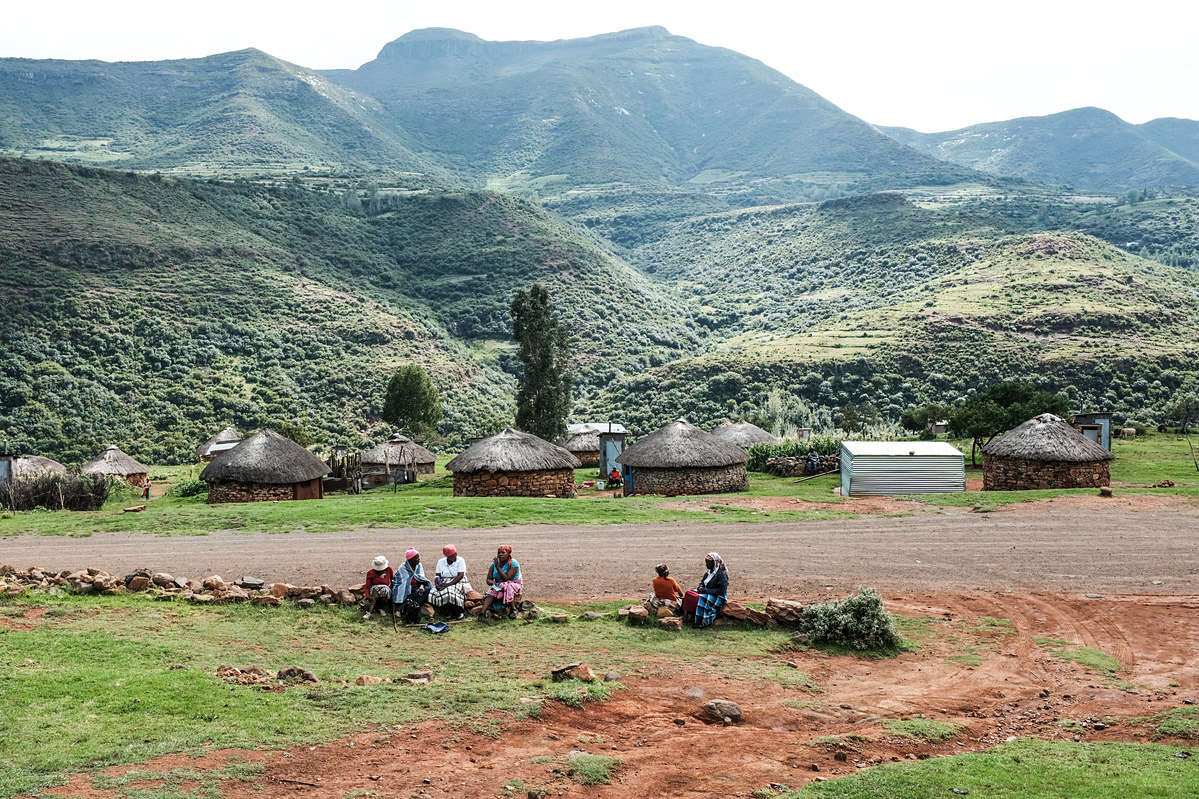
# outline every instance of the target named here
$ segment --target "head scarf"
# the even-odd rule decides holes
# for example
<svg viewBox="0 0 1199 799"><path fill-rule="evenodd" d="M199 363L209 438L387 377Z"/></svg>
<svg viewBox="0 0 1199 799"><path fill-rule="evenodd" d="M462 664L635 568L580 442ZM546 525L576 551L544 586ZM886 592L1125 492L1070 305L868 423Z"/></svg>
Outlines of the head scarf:
<svg viewBox="0 0 1199 799"><path fill-rule="evenodd" d="M405 559L410 560L414 557L418 556L419 554L418 550L411 547L407 549L405 555Z"/></svg>
<svg viewBox="0 0 1199 799"><path fill-rule="evenodd" d="M663 563L656 566L655 570L659 576L665 576L668 571L667 565Z"/></svg>
<svg viewBox="0 0 1199 799"><path fill-rule="evenodd" d="M711 559L714 563L710 571L707 572L702 581L704 586L722 570L725 566L723 561L719 554L715 552L709 552L706 559Z"/></svg>
<svg viewBox="0 0 1199 799"><path fill-rule="evenodd" d="M498 547L498 552L501 553L506 554L510 556L512 552L512 547L507 545L502 545Z"/></svg>
<svg viewBox="0 0 1199 799"><path fill-rule="evenodd" d="M442 550L444 556L448 557L457 554L456 547L452 544L447 544Z"/></svg>

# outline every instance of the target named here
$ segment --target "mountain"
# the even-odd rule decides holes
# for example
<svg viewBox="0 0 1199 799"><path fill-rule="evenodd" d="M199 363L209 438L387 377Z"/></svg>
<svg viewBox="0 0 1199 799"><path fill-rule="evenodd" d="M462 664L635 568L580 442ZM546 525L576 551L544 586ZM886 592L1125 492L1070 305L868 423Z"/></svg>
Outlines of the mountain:
<svg viewBox="0 0 1199 799"><path fill-rule="evenodd" d="M408 150L405 133L374 99L336 84L314 71L288 63L257 50L251 49L196 59L154 62L120 62L0 59L0 154L97 164L117 168L200 174L253 174L338 169L435 171L433 166Z"/></svg>
<svg viewBox="0 0 1199 799"><path fill-rule="evenodd" d="M1096 108L1082 108L1051 115L988 123L940 133L922 133L904 128L881 128L898 141L946 161L993 174L1096 191L1120 191L1150 187L1199 185L1199 161L1191 160L1197 151L1196 123L1183 120L1158 120L1139 127L1128 123L1110 112Z"/></svg>
<svg viewBox="0 0 1199 799"><path fill-rule="evenodd" d="M542 194L580 185L623 182L644 186L692 186L708 191L737 191L763 182L782 195L816 185L842 193L859 186L941 184L977 177L904 147L807 88L755 60L729 50L701 45L657 26L580 39L546 42L490 42L460 31L437 29L414 31L385 46L376 59L355 70L327 71L328 78L376 98L417 139L419 153L459 174L500 187L534 189Z"/></svg>
<svg viewBox="0 0 1199 799"><path fill-rule="evenodd" d="M577 395L584 400L623 374L641 372L700 349L692 321L672 296L538 206L512 196L407 184L401 175L381 187L294 181L283 184L186 180L0 157L0 310L7 323L0 328L0 430L17 448L78 462L111 442L149 462L188 460L196 442L228 423L243 429L289 424L325 443L356 446L385 431L379 419L383 387L399 362L423 363L443 394L447 446L512 422L515 367L507 310L514 289L544 281L572 332Z"/></svg>

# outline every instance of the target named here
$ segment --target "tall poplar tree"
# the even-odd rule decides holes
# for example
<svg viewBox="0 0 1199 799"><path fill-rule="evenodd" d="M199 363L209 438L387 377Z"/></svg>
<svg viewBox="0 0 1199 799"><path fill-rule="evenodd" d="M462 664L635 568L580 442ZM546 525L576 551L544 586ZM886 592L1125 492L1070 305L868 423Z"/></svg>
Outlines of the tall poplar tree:
<svg viewBox="0 0 1199 799"><path fill-rule="evenodd" d="M566 328L555 312L548 290L540 284L535 284L516 293L510 306L513 336L518 344L518 356L524 367L520 377L517 398L516 427L547 440L554 440L565 433L566 421L572 407L570 374L568 370L569 350Z"/></svg>

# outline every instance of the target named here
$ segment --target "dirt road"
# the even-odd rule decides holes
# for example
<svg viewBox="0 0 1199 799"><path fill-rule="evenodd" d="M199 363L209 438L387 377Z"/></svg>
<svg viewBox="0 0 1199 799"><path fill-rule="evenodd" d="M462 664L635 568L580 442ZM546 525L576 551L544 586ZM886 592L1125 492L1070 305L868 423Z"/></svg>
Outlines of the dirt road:
<svg viewBox="0 0 1199 799"><path fill-rule="evenodd" d="M480 574L499 543L510 543L523 568L528 594L538 598L634 597L646 591L656 562L670 562L674 575L686 586L699 578L704 553L716 549L730 567L732 595L754 597L846 591L868 584L886 591L1038 591L1180 594L1199 594L1199 515L1191 504L1067 500L1018 505L990 513L945 512L898 518L867 516L856 519L791 523L663 524L579 528L547 525L485 530L359 530L337 533L242 534L225 532L205 536L157 537L141 534L109 533L81 539L27 536L0 540L0 563L56 569L92 566L116 573L144 567L190 577L218 574L228 579L247 574L297 584L350 585L360 580L372 557L381 552L397 562L407 546L417 546L431 566L444 543L454 541L474 574Z"/></svg>

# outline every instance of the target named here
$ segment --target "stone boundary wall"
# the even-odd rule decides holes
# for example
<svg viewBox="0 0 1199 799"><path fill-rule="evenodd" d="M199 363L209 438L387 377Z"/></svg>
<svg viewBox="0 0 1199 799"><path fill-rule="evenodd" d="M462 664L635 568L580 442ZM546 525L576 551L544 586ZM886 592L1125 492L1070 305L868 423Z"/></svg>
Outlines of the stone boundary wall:
<svg viewBox="0 0 1199 799"><path fill-rule="evenodd" d="M786 456L769 458L765 463L765 471L780 476L801 477L805 476L806 456ZM836 455L821 455L820 460L819 472L840 471L840 457Z"/></svg>
<svg viewBox="0 0 1199 799"><path fill-rule="evenodd" d="M582 466L586 467L591 466L598 466L600 462L600 453L597 449L593 451L570 451L574 456L580 460Z"/></svg>
<svg viewBox="0 0 1199 799"><path fill-rule="evenodd" d="M574 470L567 469L517 472L455 472L453 493L454 497L575 497Z"/></svg>
<svg viewBox="0 0 1199 799"><path fill-rule="evenodd" d="M1094 488L1110 485L1110 461L1076 462L1049 462L1015 458L991 456L983 453L984 490L1023 490L1069 488Z"/></svg>
<svg viewBox="0 0 1199 799"><path fill-rule="evenodd" d="M742 463L719 467L693 468L652 468L648 467L634 468L632 476L632 487L635 494L657 494L669 496L735 492L748 490L747 467Z"/></svg>
<svg viewBox="0 0 1199 799"><path fill-rule="evenodd" d="M276 485L220 481L209 484L208 503L213 504L221 503L294 500L295 496L293 484Z"/></svg>

